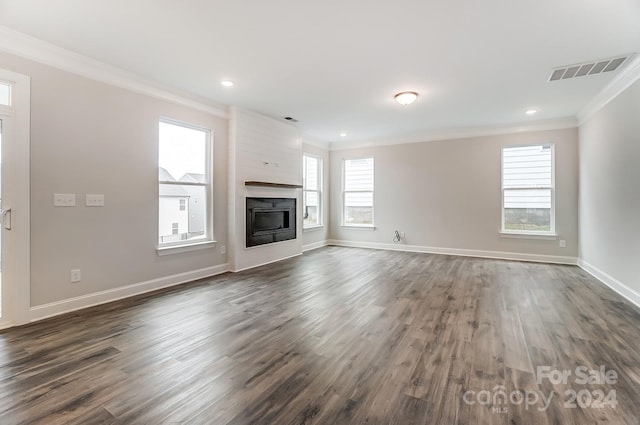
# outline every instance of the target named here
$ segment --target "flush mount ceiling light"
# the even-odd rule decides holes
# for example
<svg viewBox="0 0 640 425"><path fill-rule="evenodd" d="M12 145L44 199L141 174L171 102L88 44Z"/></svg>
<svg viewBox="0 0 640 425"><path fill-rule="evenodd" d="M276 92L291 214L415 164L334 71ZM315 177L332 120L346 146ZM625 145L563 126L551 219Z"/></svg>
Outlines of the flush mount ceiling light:
<svg viewBox="0 0 640 425"><path fill-rule="evenodd" d="M532 108L527 110L524 112L528 115L533 115L537 113L538 112L537 109Z"/></svg>
<svg viewBox="0 0 640 425"><path fill-rule="evenodd" d="M418 93L410 91L406 91L408 92L403 92L399 93L394 96L397 102L401 104L402 105L408 105L412 103L417 99L418 95Z"/></svg>
<svg viewBox="0 0 640 425"><path fill-rule="evenodd" d="M346 137L347 135L347 133L345 132L341 132L340 135L340 137Z"/></svg>
<svg viewBox="0 0 640 425"><path fill-rule="evenodd" d="M234 82L229 80L223 80L222 82L221 80L221 85L225 87L230 87L234 86Z"/></svg>

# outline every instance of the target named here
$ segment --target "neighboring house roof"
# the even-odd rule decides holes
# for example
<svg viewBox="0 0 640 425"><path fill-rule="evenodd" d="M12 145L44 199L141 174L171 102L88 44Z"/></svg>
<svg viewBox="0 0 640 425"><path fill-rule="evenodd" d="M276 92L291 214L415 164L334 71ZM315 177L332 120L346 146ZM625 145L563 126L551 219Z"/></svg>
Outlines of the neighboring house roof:
<svg viewBox="0 0 640 425"><path fill-rule="evenodd" d="M182 182L199 183L205 183L205 176L204 174L194 173L186 173L178 180Z"/></svg>
<svg viewBox="0 0 640 425"><path fill-rule="evenodd" d="M165 169L161 167L159 167L159 181L176 181L176 179Z"/></svg>
<svg viewBox="0 0 640 425"><path fill-rule="evenodd" d="M190 196L186 190L182 186L176 185L169 185L165 184L165 185L161 184L159 188L159 196L164 197L172 197L189 198Z"/></svg>
<svg viewBox="0 0 640 425"><path fill-rule="evenodd" d="M159 196L164 197L174 197L189 198L190 196L183 186L178 185L164 184L160 184L159 192ZM176 182L176 179L165 169L159 166L159 182ZM189 174L185 174L180 181L188 181L182 179ZM198 176L198 173L193 175Z"/></svg>

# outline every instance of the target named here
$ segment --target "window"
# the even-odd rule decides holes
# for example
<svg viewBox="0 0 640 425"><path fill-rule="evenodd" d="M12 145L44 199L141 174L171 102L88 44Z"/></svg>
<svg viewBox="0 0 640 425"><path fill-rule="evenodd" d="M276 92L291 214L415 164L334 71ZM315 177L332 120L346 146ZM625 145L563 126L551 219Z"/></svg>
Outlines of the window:
<svg viewBox="0 0 640 425"><path fill-rule="evenodd" d="M314 156L303 154L303 228L317 227L322 225L321 193L322 189L322 160Z"/></svg>
<svg viewBox="0 0 640 425"><path fill-rule="evenodd" d="M0 105L6 106L10 106L11 104L11 85L6 83L0 82Z"/></svg>
<svg viewBox="0 0 640 425"><path fill-rule="evenodd" d="M549 144L502 148L502 231L509 233L551 234L555 233L554 202L554 146Z"/></svg>
<svg viewBox="0 0 640 425"><path fill-rule="evenodd" d="M159 247L168 247L209 241L213 241L212 228L212 187L211 183L212 167L212 142L211 131L179 122L162 119L159 125ZM198 198L202 202L195 202Z"/></svg>
<svg viewBox="0 0 640 425"><path fill-rule="evenodd" d="M343 225L352 226L373 226L374 164L374 158L364 158L360 159L345 159L343 166Z"/></svg>

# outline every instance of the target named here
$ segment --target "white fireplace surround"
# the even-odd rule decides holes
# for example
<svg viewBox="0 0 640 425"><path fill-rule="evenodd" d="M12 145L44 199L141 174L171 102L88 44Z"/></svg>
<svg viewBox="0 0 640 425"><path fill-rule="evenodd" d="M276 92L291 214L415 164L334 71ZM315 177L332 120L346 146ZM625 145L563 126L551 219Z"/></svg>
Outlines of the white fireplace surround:
<svg viewBox="0 0 640 425"><path fill-rule="evenodd" d="M301 167L302 147L298 129L285 122L280 122L268 117L236 107L230 108L229 133L229 238L227 251L230 271L238 271L281 260L302 254L302 232L298 231L294 239L246 248L246 198L295 198L297 207L296 226L298 230L302 229L301 207L302 199L302 190L296 187L246 186L246 182L255 181L297 186L301 185Z"/></svg>

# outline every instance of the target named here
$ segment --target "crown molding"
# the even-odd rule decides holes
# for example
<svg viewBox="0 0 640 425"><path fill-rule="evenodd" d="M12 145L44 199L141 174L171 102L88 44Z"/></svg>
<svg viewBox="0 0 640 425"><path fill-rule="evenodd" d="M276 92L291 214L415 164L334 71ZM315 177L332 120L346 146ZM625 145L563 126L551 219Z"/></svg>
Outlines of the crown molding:
<svg viewBox="0 0 640 425"><path fill-rule="evenodd" d="M640 54L634 54L630 60L609 84L587 103L583 109L577 114L579 125L583 124L615 98L638 80L640 79Z"/></svg>
<svg viewBox="0 0 640 425"><path fill-rule="evenodd" d="M0 25L0 50L17 56L47 65L88 78L152 97L195 109L223 118L228 118L228 111L226 106L200 101L189 96L176 93L170 89L143 78L138 75L87 57Z"/></svg>
<svg viewBox="0 0 640 425"><path fill-rule="evenodd" d="M303 144L306 144L326 151L330 150L330 142L321 141L306 137L303 134L302 140Z"/></svg>
<svg viewBox="0 0 640 425"><path fill-rule="evenodd" d="M330 150L335 151L376 146L383 146L416 143L448 140L500 135L526 132L556 130L575 128L579 125L576 117L565 117L556 119L535 121L502 126L490 126L470 127L437 131L424 133L403 137L355 142L334 142L330 143Z"/></svg>

